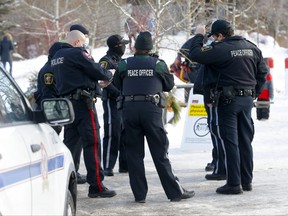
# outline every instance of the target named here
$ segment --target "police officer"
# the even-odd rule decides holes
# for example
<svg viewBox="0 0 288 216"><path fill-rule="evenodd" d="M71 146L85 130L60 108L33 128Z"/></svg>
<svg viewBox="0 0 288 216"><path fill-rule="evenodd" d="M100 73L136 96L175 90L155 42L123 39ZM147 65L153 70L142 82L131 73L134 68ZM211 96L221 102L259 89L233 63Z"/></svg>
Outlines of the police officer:
<svg viewBox="0 0 288 216"><path fill-rule="evenodd" d="M58 97L58 93L56 88L54 75L51 69L51 60L55 53L60 49L61 49L61 42L56 42L49 48L48 55L48 59L44 66L41 68L38 74L37 81L37 90L34 94L34 97L37 105L36 110L41 110L41 103L43 99L51 98L55 98ZM56 134L60 134L62 127L60 126L53 126L53 129L58 133Z"/></svg>
<svg viewBox="0 0 288 216"><path fill-rule="evenodd" d="M64 129L64 142L68 147L73 155L75 147L78 148L80 137L83 150L84 160L87 171L87 182L90 184L88 196L91 198L100 197L112 197L116 195L116 192L105 187L102 182L104 178L104 174L100 164L99 150L101 145L99 133L99 124L93 99L95 86L98 80L106 80L106 82L110 82L112 78L112 73L101 68L99 64L94 62L93 58L87 52L83 47L85 40L84 34L77 30L73 30L67 34L66 43L62 43L62 48L56 53L51 61L51 67L56 79L56 86L60 96L63 97L69 98L72 102L75 114L75 119L73 123L65 126Z"/></svg>
<svg viewBox="0 0 288 216"><path fill-rule="evenodd" d="M124 145L123 140L120 135L121 135L122 125L122 119L120 111L117 110L117 105L116 98L119 96L120 92L112 83L105 88L103 88L102 95L102 103L104 112L103 116L104 124L103 151L103 160L104 174L107 176L113 176L114 174L113 169L116 163L119 150L119 172L127 172L127 165ZM116 69L118 64L125 52L126 46L129 42L128 40L124 40L121 36L116 34L111 36L107 39L108 50L105 56L101 58L99 62L101 66L106 69Z"/></svg>
<svg viewBox="0 0 288 216"><path fill-rule="evenodd" d="M188 191L182 188L177 178L174 174L172 170L171 164L167 156L169 143L163 123L162 118L162 109L165 105L165 101L161 101L160 95L165 91L170 91L174 85L174 79L167 66L164 61L150 55L153 48L152 38L150 32L141 32L136 39L135 47L136 51L134 56L120 61L114 77L115 85L121 90L123 106L123 118L125 134L125 143L130 183L136 202L144 203L147 195L148 187L145 175L144 157L145 153L144 140L145 136L162 185L167 197L172 201L178 201L189 198L194 197L194 191Z"/></svg>
<svg viewBox="0 0 288 216"><path fill-rule="evenodd" d="M75 147L74 152L74 157L73 155L75 167L77 174L77 184L82 184L86 183L86 175L83 175L79 173L80 162L81 158L82 149L82 145L80 143ZM89 44L89 32L83 25L77 24L73 24L72 26L71 24L69 31L77 30L84 34L85 36L85 42L83 45L83 47L87 49L87 48ZM101 93L100 87L99 87L97 83L96 84L95 95L100 95ZM100 156L101 158L101 151L99 151Z"/></svg>
<svg viewBox="0 0 288 216"><path fill-rule="evenodd" d="M253 43L240 36L234 36L234 31L231 24L225 20L216 20L212 25L211 32L208 37L212 36L217 42L210 46L202 47L205 30L205 26L198 26L196 29L196 34L191 45L190 58L198 62L206 65L207 77L205 77L206 87L209 86L210 90L205 92L210 94L211 101L207 102L209 106L215 107L214 117L212 120L212 131L217 134L222 141L225 155L227 180L224 186L217 188L216 192L222 194L238 194L252 190L253 168L253 152L251 143L254 135L254 127L251 112L253 105L253 97L259 95L263 86L268 69L261 52Z"/></svg>

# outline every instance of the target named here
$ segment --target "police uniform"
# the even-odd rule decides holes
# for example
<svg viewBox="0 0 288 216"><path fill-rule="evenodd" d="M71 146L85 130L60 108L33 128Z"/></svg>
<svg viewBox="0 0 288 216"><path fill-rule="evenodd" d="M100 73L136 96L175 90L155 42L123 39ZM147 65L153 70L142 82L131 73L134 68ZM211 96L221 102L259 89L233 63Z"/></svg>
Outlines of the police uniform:
<svg viewBox="0 0 288 216"><path fill-rule="evenodd" d="M117 105L116 98L120 95L120 91L112 83L102 90L102 94L103 116L104 126L103 149L103 160L104 174L108 176L114 176L113 169L116 163L119 150L119 172L127 172L128 168L127 167L126 155L123 140L121 137L122 126L122 122L121 111L117 111ZM119 35L111 35L107 40L107 44L109 48L105 56L101 58L99 62L101 66L106 69L116 69L121 58L125 52L126 46L129 42Z"/></svg>
<svg viewBox="0 0 288 216"><path fill-rule="evenodd" d="M56 42L49 48L48 55L48 60L45 64L40 70L38 74L37 81L37 90L34 94L34 97L37 105L36 110L41 110L41 103L43 99L51 98L55 98L58 97L58 91L57 91L55 82L54 75L51 69L51 59L58 50L61 49L61 42ZM62 127L60 126L53 126L53 128L57 133L58 135L61 131Z"/></svg>
<svg viewBox="0 0 288 216"><path fill-rule="evenodd" d="M253 168L253 152L251 143L254 135L254 126L251 114L254 96L258 96L265 81L265 77L268 71L267 65L264 63L261 51L252 43L240 36L227 36L221 42L215 43L212 46L202 47L203 38L203 34L197 34L193 39L191 45L190 58L202 64L206 64L207 75L205 78L205 86L210 90L205 92L211 95L204 97L209 100L205 103L213 103L214 111L212 122L212 130L222 141L226 162L226 169L227 181L225 185L216 190L217 193L228 194L237 194L242 193L242 189L248 191L252 190ZM217 20L212 25L212 29L210 36L215 34L221 33L230 29L233 30L229 22L222 20Z"/></svg>
<svg viewBox="0 0 288 216"><path fill-rule="evenodd" d="M136 202L145 202L148 187L145 175L144 159L145 153L144 140L145 136L162 185L167 196L172 201L177 201L194 196L194 192L184 190L181 186L176 176L174 176L170 162L167 155L169 143L163 123L162 118L162 109L159 105L159 93L166 91L170 91L174 85L174 80L173 75L169 73L168 67L164 61L154 57L150 57L148 53L140 54L139 51L147 50L151 50L153 46L150 32L141 32L137 38L135 44L136 52L134 56L120 61L118 68L114 76L115 85L121 90L123 105L123 118L125 134L125 143L131 189L134 195Z"/></svg>
<svg viewBox="0 0 288 216"><path fill-rule="evenodd" d="M63 43L61 48L54 56L51 61L51 67L56 79L56 86L60 96L65 97L70 99L73 105L75 116L74 123L64 126L64 142L70 150L73 156L75 157L74 153L81 137L81 142L83 149L84 160L87 171L87 182L90 184L88 196L92 198L100 196L101 197L110 197L116 195L115 191L111 191L104 186L102 182L104 178L103 171L101 167L101 146L99 128L99 124L95 107L93 100L95 87L98 80L112 80L112 73L101 68L99 64L94 62L93 58L87 52L84 48L78 47L74 47L67 43Z"/></svg>

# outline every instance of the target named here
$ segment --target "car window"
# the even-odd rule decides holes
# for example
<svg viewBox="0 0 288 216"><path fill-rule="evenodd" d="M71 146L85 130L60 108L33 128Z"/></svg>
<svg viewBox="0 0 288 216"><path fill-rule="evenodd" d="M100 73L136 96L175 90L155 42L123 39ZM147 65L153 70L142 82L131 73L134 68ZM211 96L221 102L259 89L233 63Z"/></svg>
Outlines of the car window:
<svg viewBox="0 0 288 216"><path fill-rule="evenodd" d="M22 97L21 98L21 94L17 89L11 80L8 78L6 73L0 67L0 126L4 126L7 124L11 124L18 123L26 121L29 121L29 116L24 104L25 104Z"/></svg>

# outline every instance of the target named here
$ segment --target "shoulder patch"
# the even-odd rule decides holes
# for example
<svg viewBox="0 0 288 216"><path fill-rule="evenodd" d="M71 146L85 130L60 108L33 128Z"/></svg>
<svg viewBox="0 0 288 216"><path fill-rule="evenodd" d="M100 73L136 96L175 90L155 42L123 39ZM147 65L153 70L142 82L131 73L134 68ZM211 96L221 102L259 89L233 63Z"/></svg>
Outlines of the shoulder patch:
<svg viewBox="0 0 288 216"><path fill-rule="evenodd" d="M85 58L90 60L94 60L92 56L88 53L86 51L82 51L82 53Z"/></svg>
<svg viewBox="0 0 288 216"><path fill-rule="evenodd" d="M204 52L212 49L214 47L210 46L205 46L201 48L202 52Z"/></svg>
<svg viewBox="0 0 288 216"><path fill-rule="evenodd" d="M100 64L101 67L105 69L107 68L108 64L108 62L106 61L101 61Z"/></svg>
<svg viewBox="0 0 288 216"><path fill-rule="evenodd" d="M44 81L45 85L49 85L53 84L53 80L54 76L52 73L45 73L44 76Z"/></svg>

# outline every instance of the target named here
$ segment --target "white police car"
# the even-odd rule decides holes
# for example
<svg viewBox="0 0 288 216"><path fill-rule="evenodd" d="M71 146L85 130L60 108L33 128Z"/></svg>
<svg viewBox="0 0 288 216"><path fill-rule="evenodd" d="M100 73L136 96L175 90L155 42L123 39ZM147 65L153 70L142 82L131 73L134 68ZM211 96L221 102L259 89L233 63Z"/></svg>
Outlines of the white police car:
<svg viewBox="0 0 288 216"><path fill-rule="evenodd" d="M0 64L0 215L75 215L76 211L76 198L77 189L76 174L72 158L70 152L59 138L57 134L47 123L51 125L60 125L71 123L74 119L74 113L70 101L63 99L58 99L46 100L43 104L43 111L33 111L28 101L18 86L3 68L3 64Z"/></svg>

